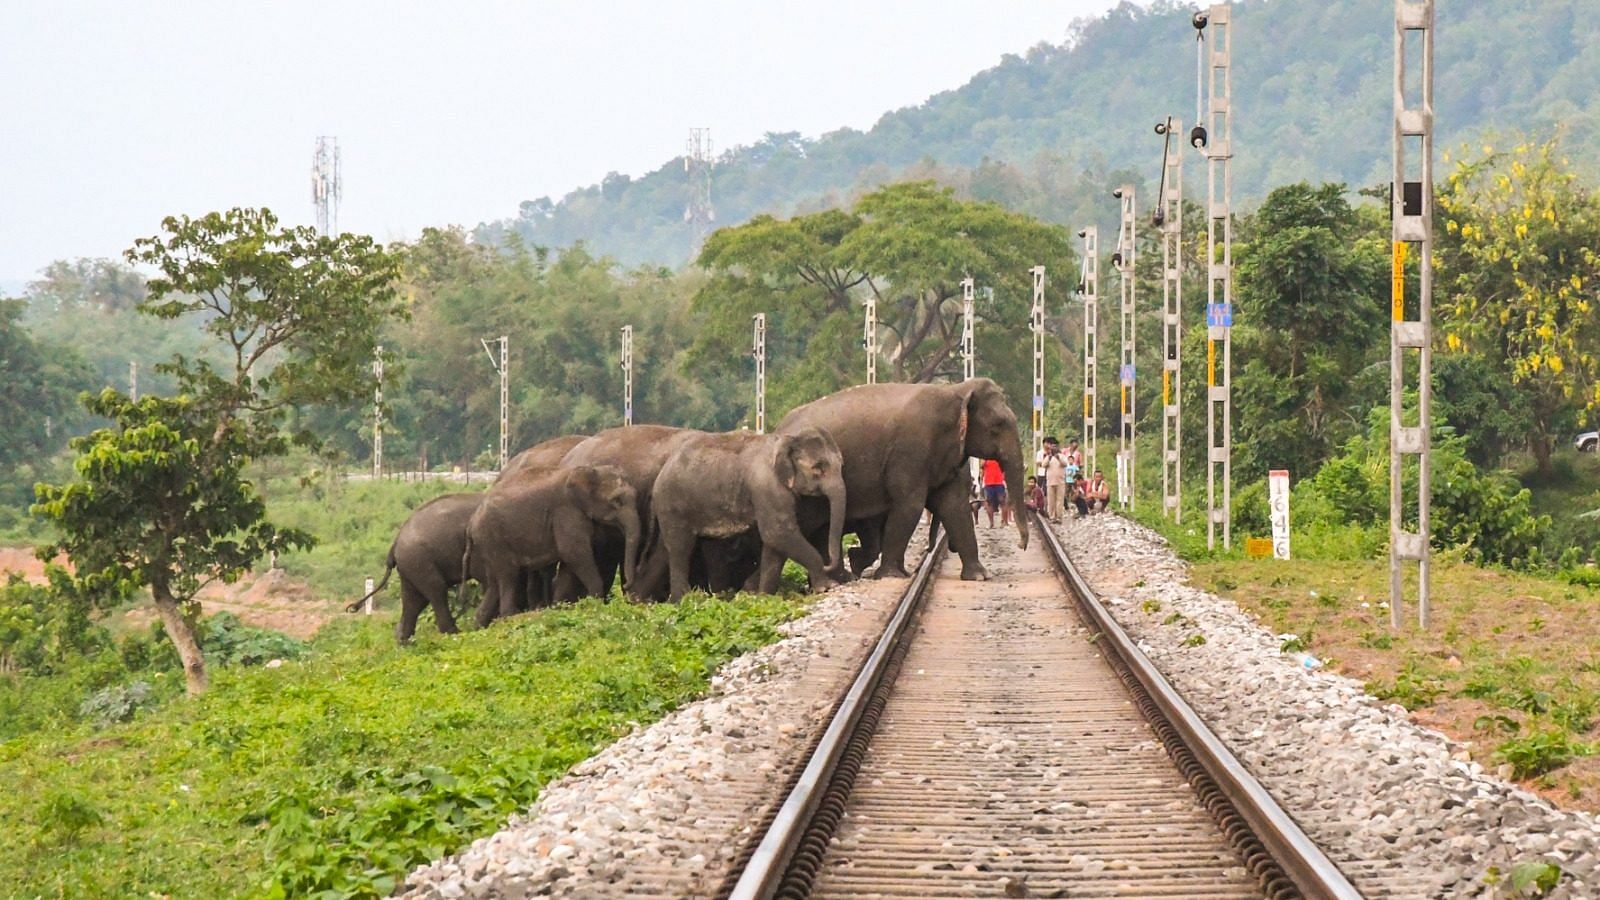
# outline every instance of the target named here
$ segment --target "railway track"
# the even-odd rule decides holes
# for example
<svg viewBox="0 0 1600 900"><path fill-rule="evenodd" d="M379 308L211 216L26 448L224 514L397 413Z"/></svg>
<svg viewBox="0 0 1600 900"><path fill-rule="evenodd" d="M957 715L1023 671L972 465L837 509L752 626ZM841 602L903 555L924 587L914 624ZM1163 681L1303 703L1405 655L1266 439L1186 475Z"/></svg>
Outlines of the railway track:
<svg viewBox="0 0 1600 900"><path fill-rule="evenodd" d="M1217 740L1102 608L1049 529L1034 530L1041 538L1026 552L998 541L984 549L992 580L964 583L942 552L929 553L809 757L721 890L723 897L1155 897L1359 897L1354 888Z"/></svg>

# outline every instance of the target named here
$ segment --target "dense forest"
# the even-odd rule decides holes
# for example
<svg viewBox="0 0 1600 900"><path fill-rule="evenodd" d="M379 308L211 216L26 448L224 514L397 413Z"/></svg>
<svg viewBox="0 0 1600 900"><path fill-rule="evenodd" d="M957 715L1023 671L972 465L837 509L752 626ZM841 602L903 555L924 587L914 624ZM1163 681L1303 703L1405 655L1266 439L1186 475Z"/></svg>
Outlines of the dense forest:
<svg viewBox="0 0 1600 900"><path fill-rule="evenodd" d="M714 165L713 196L719 224L737 224L763 212L783 216L831 207L889 181L932 177L965 193L1071 227L1115 224L1110 188L1127 181L1146 191L1157 175L1161 146L1151 126L1169 114L1193 124L1195 32L1189 22L1192 4L1158 0L1146 7L1124 2L1102 18L1075 22L1063 43L1044 42L915 107L888 112L866 133L846 128L814 138L786 132L723 152ZM1391 3L1386 0L1245 0L1235 3L1236 200L1254 206L1274 186L1305 180L1365 187L1388 182L1392 72ZM1456 3L1439 5L1436 100L1440 148L1501 132L1545 134L1560 128L1581 165L1599 163L1594 85L1600 82L1600 21L1584 0L1540 0L1536 2ZM578 241L625 264L682 264L692 253L690 228L682 221L689 186L680 157L638 178L616 173L558 199L543 197L523 202L517 216L485 224L476 233L490 244L513 232L531 244L562 247ZM1190 153L1191 184L1204 188L1200 157Z"/></svg>

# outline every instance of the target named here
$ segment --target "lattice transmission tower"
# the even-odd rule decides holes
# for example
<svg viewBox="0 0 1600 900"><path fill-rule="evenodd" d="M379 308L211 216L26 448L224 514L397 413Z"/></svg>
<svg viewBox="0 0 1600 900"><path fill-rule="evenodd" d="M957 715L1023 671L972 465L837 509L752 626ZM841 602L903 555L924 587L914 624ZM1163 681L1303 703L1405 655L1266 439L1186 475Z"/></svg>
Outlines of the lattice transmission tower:
<svg viewBox="0 0 1600 900"><path fill-rule="evenodd" d="M312 200L315 211L317 229L324 235L334 234L337 229L338 208L342 195L342 180L340 151L337 137L319 136L316 140L316 147L313 158L311 176Z"/></svg>
<svg viewBox="0 0 1600 900"><path fill-rule="evenodd" d="M711 196L711 179L713 163L713 149L709 128L691 128L685 158L685 168L688 178L689 198L684 215L685 222L689 224L696 251L702 245L716 219Z"/></svg>

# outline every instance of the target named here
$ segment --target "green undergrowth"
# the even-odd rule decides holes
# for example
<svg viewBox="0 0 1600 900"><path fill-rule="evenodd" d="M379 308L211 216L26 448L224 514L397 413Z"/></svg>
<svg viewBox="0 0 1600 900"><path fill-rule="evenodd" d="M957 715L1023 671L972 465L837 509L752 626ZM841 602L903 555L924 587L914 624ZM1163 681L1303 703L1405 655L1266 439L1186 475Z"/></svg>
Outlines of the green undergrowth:
<svg viewBox="0 0 1600 900"><path fill-rule="evenodd" d="M446 638L424 631L410 648L395 648L386 617L345 619L323 630L303 660L272 669L216 668L210 693L196 700L173 699L100 730L86 724L27 735L0 744L0 857L8 860L5 890L20 896L270 896L370 897L388 894L407 870L495 830L508 814L531 803L546 783L639 723L651 721L703 692L713 671L726 660L777 639L776 625L800 613L798 600L741 594L726 601L693 594L680 605L591 600L521 616L486 630Z"/></svg>
<svg viewBox="0 0 1600 900"><path fill-rule="evenodd" d="M324 478L302 483L293 477L267 478L265 488L271 520L280 525L303 529L316 537L318 545L306 551L283 554L277 562L290 576L307 584L317 598L328 600L349 600L360 596L364 578L382 576L389 548L400 526L416 508L442 493L469 491L465 484L440 480L417 482L396 481L346 482ZM482 483L473 483L469 490L482 491L487 487ZM390 592L398 597L397 587L391 582Z"/></svg>

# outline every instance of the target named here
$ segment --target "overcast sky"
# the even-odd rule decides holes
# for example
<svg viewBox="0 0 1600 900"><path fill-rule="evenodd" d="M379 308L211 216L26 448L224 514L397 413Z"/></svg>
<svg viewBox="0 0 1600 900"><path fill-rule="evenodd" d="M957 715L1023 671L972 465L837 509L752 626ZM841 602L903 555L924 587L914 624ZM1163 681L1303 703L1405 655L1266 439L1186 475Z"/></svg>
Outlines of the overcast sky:
<svg viewBox="0 0 1600 900"><path fill-rule="evenodd" d="M791 129L812 136L843 126L869 128L884 111L917 103L1040 41L1060 42L1073 18L1105 12L1116 0L870 0L605 2L601 0L306 2L12 0L0 4L0 284L27 279L53 258L116 255L138 236L154 233L162 216L246 205L272 207L284 220L310 224L309 171L316 135L336 135L342 149L344 186L339 226L388 240L411 238L425 225L465 224L516 214L518 202L596 182L611 170L640 175L682 152L690 126L709 126L717 149Z"/></svg>

